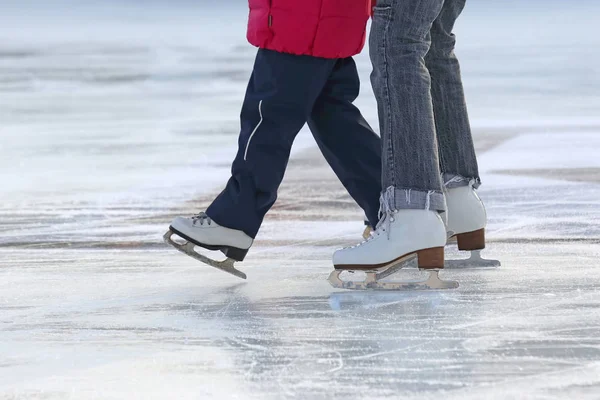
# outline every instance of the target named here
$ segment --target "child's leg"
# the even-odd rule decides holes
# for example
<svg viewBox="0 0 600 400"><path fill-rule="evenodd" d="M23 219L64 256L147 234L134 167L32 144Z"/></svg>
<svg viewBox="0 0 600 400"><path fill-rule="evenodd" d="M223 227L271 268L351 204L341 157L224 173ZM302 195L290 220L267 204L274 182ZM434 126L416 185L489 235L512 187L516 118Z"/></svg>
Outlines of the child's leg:
<svg viewBox="0 0 600 400"><path fill-rule="evenodd" d="M351 57L337 61L334 69L313 108L308 123L320 149L328 162L342 183L354 199L365 212L372 226L376 226L379 208L379 198L381 191L381 140L374 132L353 103L358 96L360 88L360 82L355 63Z"/></svg>
<svg viewBox="0 0 600 400"><path fill-rule="evenodd" d="M226 187L206 211L207 215L220 225L233 229L241 230L251 237L255 237L265 215L277 198L277 191L286 169L292 144L297 134L305 123L337 60L331 60L305 56L297 56L260 49L257 55L253 72L247 90L241 114L241 129L238 152L232 167L232 175Z"/></svg>

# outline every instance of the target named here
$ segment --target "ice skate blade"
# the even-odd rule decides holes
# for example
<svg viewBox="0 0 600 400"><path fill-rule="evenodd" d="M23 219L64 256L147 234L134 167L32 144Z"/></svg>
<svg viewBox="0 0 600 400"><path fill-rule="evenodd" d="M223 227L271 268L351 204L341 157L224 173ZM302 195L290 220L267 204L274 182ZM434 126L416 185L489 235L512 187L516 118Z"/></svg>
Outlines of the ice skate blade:
<svg viewBox="0 0 600 400"><path fill-rule="evenodd" d="M228 258L223 261L215 261L195 251L195 244L188 241L182 244L175 242L171 237L176 234L169 230L164 234L163 238L166 243L181 252L203 263L233 275L242 279L247 279L246 274L238 270L234 266L235 260Z"/></svg>
<svg viewBox="0 0 600 400"><path fill-rule="evenodd" d="M376 273L375 280L379 281L394 274L400 270L409 267L418 268L418 259L416 255L412 255L398 263L391 266Z"/></svg>
<svg viewBox="0 0 600 400"><path fill-rule="evenodd" d="M470 258L462 260L445 260L445 267L449 269L455 269L478 268L496 268L501 266L501 262L498 260L493 260L485 259L481 257L481 250L473 250L471 254Z"/></svg>
<svg viewBox="0 0 600 400"><path fill-rule="evenodd" d="M383 282L376 279L377 272L372 271L366 272L367 276L365 280L361 282L355 281L344 281L339 277L344 270L333 270L328 279L331 285L335 288L354 290L387 290L402 291L425 290L453 289L459 287L459 283L455 281L446 281L439 279L439 270L427 270L429 276L426 280L418 281L396 282Z"/></svg>

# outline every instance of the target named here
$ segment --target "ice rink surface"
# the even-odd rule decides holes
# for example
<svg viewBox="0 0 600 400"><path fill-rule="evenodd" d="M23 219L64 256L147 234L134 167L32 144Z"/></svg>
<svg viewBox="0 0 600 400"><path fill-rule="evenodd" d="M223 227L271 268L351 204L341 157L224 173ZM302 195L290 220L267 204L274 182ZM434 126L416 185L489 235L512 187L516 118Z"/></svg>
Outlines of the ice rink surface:
<svg viewBox="0 0 600 400"><path fill-rule="evenodd" d="M486 270L444 270L442 276L461 282L458 290L397 293L335 291L327 282L333 250L360 241L362 216L319 156L307 131L299 136L280 196L246 261L238 267L249 275L246 282L195 262L161 243L170 218L202 211L223 185L235 150L239 109L255 51L244 43L245 1L168 3L100 2L5 0L0 7L0 399L600 399L600 77L597 35L592 32L600 6L584 1L565 7L559 2L490 1L468 4L457 34L484 186L479 190L489 213L487 257L501 259L502 268ZM375 105L369 89L369 63L365 53L358 58L364 89L358 104L375 127ZM419 277L417 270L406 270L401 277Z"/></svg>

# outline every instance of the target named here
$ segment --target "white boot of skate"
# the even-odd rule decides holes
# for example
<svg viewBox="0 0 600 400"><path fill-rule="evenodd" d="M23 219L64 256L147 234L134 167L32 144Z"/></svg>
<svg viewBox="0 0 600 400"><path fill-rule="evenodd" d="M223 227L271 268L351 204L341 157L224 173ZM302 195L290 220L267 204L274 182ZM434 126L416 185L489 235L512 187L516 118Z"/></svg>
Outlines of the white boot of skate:
<svg viewBox="0 0 600 400"><path fill-rule="evenodd" d="M438 271L444 268L444 248L447 240L445 226L439 214L435 211L423 210L399 210L386 214L377 228L367 240L355 246L336 251L333 257L334 269L329 278L330 283L336 288L357 289L401 290L457 288L459 283L441 281L438 276ZM426 281L416 282L381 282L378 280L391 275L390 270L397 271L396 266L404 266L406 261L416 256L419 269L430 271L430 277ZM363 271L368 275L364 282L343 281L339 277L343 271Z"/></svg>
<svg viewBox="0 0 600 400"><path fill-rule="evenodd" d="M209 265L244 279L246 279L246 275L242 272L234 268L235 261L243 261L247 253L253 242L253 239L241 231L220 226L204 213L191 217L176 217L171 223L169 230L164 236L165 242L180 251L196 259ZM210 250L220 250L228 259L219 262L211 259L195 251L195 245ZM184 243L178 243L172 239L173 234L184 240Z"/></svg>
<svg viewBox="0 0 600 400"><path fill-rule="evenodd" d="M480 253L485 247L485 229L487 221L487 216L483 203L472 186L468 185L449 189L446 189L445 194L447 206L447 228L448 243L456 242L460 251L471 251L471 258L464 260L446 260L446 266L455 268L466 267L495 267L500 266L499 260L486 260L482 258Z"/></svg>

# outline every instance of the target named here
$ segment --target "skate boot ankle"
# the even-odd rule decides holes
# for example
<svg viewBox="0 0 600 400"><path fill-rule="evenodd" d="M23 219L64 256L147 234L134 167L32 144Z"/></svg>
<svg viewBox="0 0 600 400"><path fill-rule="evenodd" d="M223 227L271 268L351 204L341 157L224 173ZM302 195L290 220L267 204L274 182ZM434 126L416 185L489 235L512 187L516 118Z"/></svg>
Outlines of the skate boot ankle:
<svg viewBox="0 0 600 400"><path fill-rule="evenodd" d="M171 222L170 229L175 234L188 241L193 243L198 246L211 250L219 250L228 257L236 261L243 261L254 240L242 231L228 228L219 225L204 213L191 217L177 217Z"/></svg>
<svg viewBox="0 0 600 400"><path fill-rule="evenodd" d="M470 185L446 189L445 194L447 206L447 211L445 214L447 221L446 229L449 242L452 242L455 238L459 251L471 251L471 257L466 260L446 260L446 266L455 268L466 267L495 267L500 266L499 260L486 260L481 257L481 250L486 247L485 234L485 229L487 222L487 217L485 208L475 189Z"/></svg>
<svg viewBox="0 0 600 400"><path fill-rule="evenodd" d="M392 290L442 288L458 287L458 283L440 281L437 275L437 271L444 268L444 247L446 243L446 229L438 212L426 210L414 210L410 209L391 212L384 216L377 228L367 240L355 246L336 251L333 257L335 271L330 275L330 283L335 287L354 289L388 289ZM405 266L407 261L416 256L419 269L435 271L428 280L423 282L379 282L383 275L387 276L391 275L388 271L396 266ZM367 279L363 282L345 282L339 279L341 271L367 271Z"/></svg>

